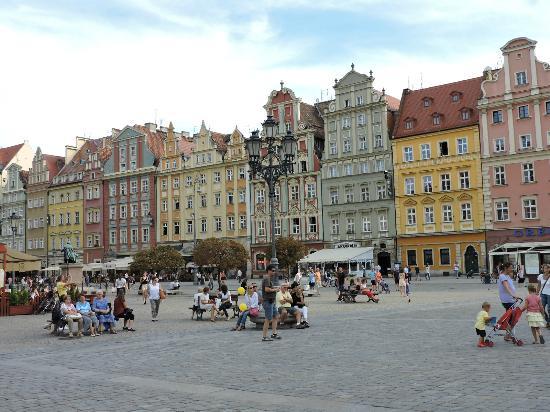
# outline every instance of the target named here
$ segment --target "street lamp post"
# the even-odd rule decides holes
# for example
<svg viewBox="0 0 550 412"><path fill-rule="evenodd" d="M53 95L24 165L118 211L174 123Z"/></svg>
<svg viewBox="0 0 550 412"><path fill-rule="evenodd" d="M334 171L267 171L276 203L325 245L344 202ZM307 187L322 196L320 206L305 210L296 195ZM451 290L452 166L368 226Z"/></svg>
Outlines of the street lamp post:
<svg viewBox="0 0 550 412"><path fill-rule="evenodd" d="M395 201L395 197L394 176L391 171L384 170L384 178L386 182L388 198L393 196ZM395 262L399 262L398 252L397 239L397 233L394 238L394 246L395 260L394 265L395 267ZM394 207L394 225L397 225L396 212L396 207Z"/></svg>
<svg viewBox="0 0 550 412"><path fill-rule="evenodd" d="M12 245L14 250L16 250L15 247L15 239L17 231L16 221L20 219L21 219L21 217L15 214L17 213L13 212L12 213L8 218L10 222L10 226L12 233ZM12 277L12 288L16 287L15 286L15 264L13 264Z"/></svg>
<svg viewBox="0 0 550 412"><path fill-rule="evenodd" d="M286 134L282 136L277 135L278 123L274 121L273 116L269 115L262 125L263 130L261 136L258 130L253 131L249 139L245 142L248 155L250 168L249 172L251 181L259 176L266 181L269 191L270 219L271 243L271 264L278 270L278 260L276 256L276 245L274 233L275 221L275 211L274 207L275 191L275 186L280 176L287 176L294 172L294 165L297 149L297 142L290 130L287 130Z"/></svg>

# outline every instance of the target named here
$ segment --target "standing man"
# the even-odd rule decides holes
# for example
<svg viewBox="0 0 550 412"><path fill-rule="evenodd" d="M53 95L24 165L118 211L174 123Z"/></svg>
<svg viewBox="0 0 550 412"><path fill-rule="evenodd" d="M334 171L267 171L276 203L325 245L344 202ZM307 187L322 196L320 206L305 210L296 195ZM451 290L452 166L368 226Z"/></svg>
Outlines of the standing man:
<svg viewBox="0 0 550 412"><path fill-rule="evenodd" d="M340 265L337 270L338 291L338 297L337 301L341 301L342 299L342 293L344 289L344 282L346 275L342 267Z"/></svg>
<svg viewBox="0 0 550 412"><path fill-rule="evenodd" d="M126 287L127 283L125 277L124 279L120 273L117 275L117 279L115 281L115 285L117 296L120 294L123 294L123 296L126 292Z"/></svg>
<svg viewBox="0 0 550 412"><path fill-rule="evenodd" d="M431 266L427 265L425 267L425 279L427 280L431 280L430 267Z"/></svg>
<svg viewBox="0 0 550 412"><path fill-rule="evenodd" d="M418 265L416 265L415 268L416 277L416 281L421 281L420 274L420 270Z"/></svg>
<svg viewBox="0 0 550 412"><path fill-rule="evenodd" d="M274 266L269 264L266 269L266 273L262 280L262 293L263 305L265 316L263 327L263 334L262 341L273 341L273 339L282 339L277 333L278 314L275 302L276 294L279 289L273 286ZM271 337L267 337L270 321L272 326L272 333Z"/></svg>
<svg viewBox="0 0 550 412"><path fill-rule="evenodd" d="M321 273L319 268L318 266L315 270L315 285L316 291L318 296L320 296L321 280Z"/></svg>
<svg viewBox="0 0 550 412"><path fill-rule="evenodd" d="M455 262L453 269L455 273L455 279L458 279L459 277L459 267L457 262Z"/></svg>

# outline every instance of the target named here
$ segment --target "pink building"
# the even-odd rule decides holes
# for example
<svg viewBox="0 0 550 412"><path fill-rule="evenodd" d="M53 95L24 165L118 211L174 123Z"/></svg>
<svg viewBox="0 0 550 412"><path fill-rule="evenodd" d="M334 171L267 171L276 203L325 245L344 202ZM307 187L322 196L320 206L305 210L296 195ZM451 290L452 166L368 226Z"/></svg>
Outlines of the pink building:
<svg viewBox="0 0 550 412"><path fill-rule="evenodd" d="M480 111L483 187L488 250L507 243L517 243L550 241L550 65L537 60L535 54L536 41L522 37L511 40L501 48L503 55L503 67L495 70L488 68L484 71L484 80L481 85L482 95L478 105Z"/></svg>

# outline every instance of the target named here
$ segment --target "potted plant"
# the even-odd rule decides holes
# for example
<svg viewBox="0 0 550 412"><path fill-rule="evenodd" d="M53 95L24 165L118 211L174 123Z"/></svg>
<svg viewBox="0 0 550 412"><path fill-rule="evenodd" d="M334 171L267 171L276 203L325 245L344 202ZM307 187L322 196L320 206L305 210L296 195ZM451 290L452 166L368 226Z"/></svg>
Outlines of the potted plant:
<svg viewBox="0 0 550 412"><path fill-rule="evenodd" d="M10 304L9 309L9 316L20 315L28 315L33 313L33 306L30 300L30 296L29 291L25 289L17 290L13 289L10 294L9 297Z"/></svg>

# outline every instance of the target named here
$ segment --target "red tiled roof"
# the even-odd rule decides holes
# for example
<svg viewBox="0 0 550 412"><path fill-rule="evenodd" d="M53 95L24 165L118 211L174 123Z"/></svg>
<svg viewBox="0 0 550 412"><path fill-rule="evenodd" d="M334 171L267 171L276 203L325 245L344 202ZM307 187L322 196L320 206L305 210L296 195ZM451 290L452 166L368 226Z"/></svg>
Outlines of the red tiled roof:
<svg viewBox="0 0 550 412"><path fill-rule="evenodd" d="M44 154L43 157L47 167L49 174L50 180L52 180L54 176L56 176L63 167L65 163L65 161L64 157L52 155Z"/></svg>
<svg viewBox="0 0 550 412"><path fill-rule="evenodd" d="M3 148L0 148L0 171L8 165L9 163L22 147L25 144L23 143L20 144Z"/></svg>
<svg viewBox="0 0 550 412"><path fill-rule="evenodd" d="M223 151L227 150L227 145L226 140L229 140L230 135L216 132L211 132L211 137L219 151Z"/></svg>
<svg viewBox="0 0 550 412"><path fill-rule="evenodd" d="M398 138L467 126L477 124L479 120L479 115L476 108L477 102L481 95L481 85L482 77L474 78L417 90L404 89L399 110L399 116L394 131L394 138ZM470 111L470 118L462 121L462 112L465 108ZM433 114L439 114L441 120L439 125L433 125ZM461 98L456 102L451 101L451 95L455 93L459 93ZM410 119L413 123L412 129L406 129L404 123ZM425 108L424 103L425 98L430 99L430 105Z"/></svg>
<svg viewBox="0 0 550 412"><path fill-rule="evenodd" d="M389 95L385 95L386 101L390 109L395 111L399 110L400 104L400 100L394 97Z"/></svg>
<svg viewBox="0 0 550 412"><path fill-rule="evenodd" d="M300 102L300 120L310 126L317 128L323 129L324 127L322 118L320 116L318 111L315 106L306 103Z"/></svg>
<svg viewBox="0 0 550 412"><path fill-rule="evenodd" d="M195 146L194 142L184 137L178 141L178 150L180 154L191 155L192 152Z"/></svg>
<svg viewBox="0 0 550 412"><path fill-rule="evenodd" d="M19 173L21 182L23 182L25 188L28 182L29 175L29 171L22 170Z"/></svg>
<svg viewBox="0 0 550 412"><path fill-rule="evenodd" d="M166 133L159 130L151 131L148 127L141 125L134 125L133 128L146 135L146 141L149 148L156 158L161 158L164 154L164 140L166 137Z"/></svg>
<svg viewBox="0 0 550 412"><path fill-rule="evenodd" d="M75 154L71 160L63 166L63 168L59 171L58 176L75 174L84 171L86 166L85 166L89 153L98 152L102 146L102 139L100 138L98 139L93 139L87 140Z"/></svg>

